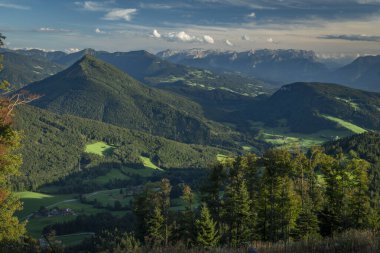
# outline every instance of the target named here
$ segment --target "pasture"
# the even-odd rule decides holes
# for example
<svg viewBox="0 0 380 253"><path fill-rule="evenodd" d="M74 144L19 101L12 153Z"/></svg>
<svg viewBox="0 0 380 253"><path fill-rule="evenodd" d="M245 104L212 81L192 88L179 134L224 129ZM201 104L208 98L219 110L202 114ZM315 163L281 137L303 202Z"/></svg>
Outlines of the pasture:
<svg viewBox="0 0 380 253"><path fill-rule="evenodd" d="M85 150L86 153L90 153L95 154L101 156L111 155L115 147L111 146L104 142L98 142L94 143L86 145Z"/></svg>
<svg viewBox="0 0 380 253"><path fill-rule="evenodd" d="M147 168L149 168L155 170L163 170L157 166L152 162L150 158L144 156L140 156L141 161L142 161L144 166Z"/></svg>
<svg viewBox="0 0 380 253"><path fill-rule="evenodd" d="M327 115L322 115L324 118L337 123L340 126L351 131L352 132L356 134L359 134L367 132L368 131L363 128L361 128L361 127L347 121L343 120L342 119Z"/></svg>

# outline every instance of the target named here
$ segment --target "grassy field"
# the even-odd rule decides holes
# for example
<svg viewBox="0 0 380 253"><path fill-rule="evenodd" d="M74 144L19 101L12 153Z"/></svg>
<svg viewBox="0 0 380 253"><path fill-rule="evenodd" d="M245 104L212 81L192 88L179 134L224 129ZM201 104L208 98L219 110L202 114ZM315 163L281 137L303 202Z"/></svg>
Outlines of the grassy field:
<svg viewBox="0 0 380 253"><path fill-rule="evenodd" d="M19 218L23 219L31 213L36 211L42 206L49 206L59 202L70 200L75 198L75 194L61 195L51 195L39 193L31 192L19 192L15 194L17 195L23 203L23 210L17 214Z"/></svg>
<svg viewBox="0 0 380 253"><path fill-rule="evenodd" d="M92 201L96 199L98 202L102 203L102 205L106 206L108 205L113 206L115 202L116 201L120 201L120 203L124 206L129 206L131 201L133 200L133 196L126 196L126 193L124 189L122 193L120 193L120 189L112 189L114 190L109 190L101 191L85 195L86 199Z"/></svg>
<svg viewBox="0 0 380 253"><path fill-rule="evenodd" d="M153 163L150 159L150 158L144 156L140 156L141 161L142 161L144 166L147 168L149 168L155 170L163 170L154 164Z"/></svg>
<svg viewBox="0 0 380 253"><path fill-rule="evenodd" d="M93 207L92 205L80 203L75 195L51 195L32 192L18 192L16 194L24 204L24 209L16 215L22 220L27 219L30 214L39 210L42 205L49 208L57 207L61 209L69 208L74 211L75 215L67 216L37 217L29 218L27 222L27 232L37 239L40 235L44 227L52 224L71 220L76 218L76 216L84 214L89 215L108 211L106 210ZM120 198L119 188L118 189L108 191L92 193L94 197L99 198L100 201L106 201L112 205L113 205L115 200ZM124 215L126 211L116 211L111 213L118 216ZM122 200L122 204L127 203L129 204L131 198ZM70 238L65 238L65 240L79 240L78 237L76 239Z"/></svg>
<svg viewBox="0 0 380 253"><path fill-rule="evenodd" d="M89 232L90 233L85 233L71 234L67 235L55 236L56 240L60 241L66 246L71 246L76 245L80 243L85 239L90 237L94 234Z"/></svg>
<svg viewBox="0 0 380 253"><path fill-rule="evenodd" d="M306 149L316 145L320 145L328 141L333 140L337 138L341 138L352 134L352 132L344 127L342 130L323 130L310 134L305 134L292 132L287 128L273 128L265 126L260 122L252 123L252 127L257 129L261 129L262 131L258 138L258 139L277 147L284 147L286 148L299 147L303 149Z"/></svg>
<svg viewBox="0 0 380 253"><path fill-rule="evenodd" d="M90 153L95 154L101 156L112 154L114 147L104 142L97 142L95 143L86 145L85 150L86 153Z"/></svg>
<svg viewBox="0 0 380 253"><path fill-rule="evenodd" d="M364 129L359 126L356 125L338 118L331 116L327 115L323 115L321 116L327 119L337 123L340 126L349 130L354 133L359 134L367 132L368 131Z"/></svg>

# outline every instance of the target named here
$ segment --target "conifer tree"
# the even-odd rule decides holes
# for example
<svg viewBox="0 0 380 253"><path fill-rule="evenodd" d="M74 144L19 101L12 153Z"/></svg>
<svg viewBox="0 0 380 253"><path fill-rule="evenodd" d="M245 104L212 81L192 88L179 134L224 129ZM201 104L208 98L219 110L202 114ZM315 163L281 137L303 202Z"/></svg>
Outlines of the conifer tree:
<svg viewBox="0 0 380 253"><path fill-rule="evenodd" d="M206 203L209 209L212 216L217 222L221 221L222 206L221 199L221 195L220 193L223 188L226 177L225 169L224 164L220 163L215 165L211 168L207 182L202 189L202 201Z"/></svg>
<svg viewBox="0 0 380 253"><path fill-rule="evenodd" d="M353 181L352 187L353 186L351 198L349 206L350 212L350 217L352 225L352 228L361 229L369 228L370 227L369 223L371 214L371 210L369 192L369 186L368 171L370 166L368 162L360 159L353 159L347 164L348 170L352 173Z"/></svg>
<svg viewBox="0 0 380 253"><path fill-rule="evenodd" d="M157 247L162 245L162 244L165 240L165 220L163 215L162 214L160 207L156 206L149 216L146 221L147 226L146 237L146 242L152 247Z"/></svg>
<svg viewBox="0 0 380 253"><path fill-rule="evenodd" d="M161 187L161 193L160 191L161 197L161 208L164 219L164 231L165 247L166 245L167 247L170 234L169 225L169 217L170 199L170 195L172 188L172 187L169 180L165 178L161 180L160 189Z"/></svg>
<svg viewBox="0 0 380 253"><path fill-rule="evenodd" d="M214 222L206 205L202 205L199 219L197 219L195 223L196 229L196 241L199 246L206 248L211 248L217 246L218 243L220 238L219 234L218 234L216 222Z"/></svg>
<svg viewBox="0 0 380 253"><path fill-rule="evenodd" d="M185 206L185 210L178 215L180 215L179 228L179 237L188 245L192 244L194 240L195 234L195 224L194 226L195 220L193 206L194 197L190 186L186 185L184 185L183 190L182 197L181 197L184 202Z"/></svg>
<svg viewBox="0 0 380 253"><path fill-rule="evenodd" d="M289 240L290 231L294 228L296 219L298 215L298 210L297 206L299 201L294 190L294 185L291 179L292 172L291 167L291 156L288 151L281 149L273 150L268 150L264 155L261 162L264 167L264 174L261 182L258 221L258 227L262 235L262 239L274 241L281 240Z"/></svg>
<svg viewBox="0 0 380 253"><path fill-rule="evenodd" d="M241 243L251 239L253 237L252 233L253 223L254 222L251 211L251 202L246 182L244 178L244 174L240 171L233 175L229 184L226 188L225 192L224 205L224 220L228 227L230 244L234 247L239 246Z"/></svg>

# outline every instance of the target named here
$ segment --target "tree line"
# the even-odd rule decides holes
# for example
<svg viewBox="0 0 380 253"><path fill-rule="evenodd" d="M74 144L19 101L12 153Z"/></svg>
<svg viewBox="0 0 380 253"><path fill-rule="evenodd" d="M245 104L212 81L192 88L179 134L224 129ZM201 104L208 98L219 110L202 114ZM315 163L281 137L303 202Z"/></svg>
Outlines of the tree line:
<svg viewBox="0 0 380 253"><path fill-rule="evenodd" d="M160 187L147 190L135 200L135 213L139 224L137 228L139 238L151 245L166 245L170 242L181 240L191 245L210 247L225 245L236 247L247 242L258 241L281 241L300 240L334 235L349 229L378 229L380 224L377 198L371 198L374 194L370 189L371 182L369 174L370 164L364 160L341 155L335 157L325 154L321 148L313 148L307 153L282 149L270 149L260 157L253 154L241 156L233 160L213 166L201 192L201 203L199 208L194 201L194 195L188 185L183 188L184 211L174 213L170 209L170 193L171 187L169 181L163 180Z"/></svg>

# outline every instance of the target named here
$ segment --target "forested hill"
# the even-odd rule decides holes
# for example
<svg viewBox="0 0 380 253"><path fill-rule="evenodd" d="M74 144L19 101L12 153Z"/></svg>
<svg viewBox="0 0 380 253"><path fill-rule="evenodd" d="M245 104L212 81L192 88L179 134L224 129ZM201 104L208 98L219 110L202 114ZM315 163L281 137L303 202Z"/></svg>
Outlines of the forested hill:
<svg viewBox="0 0 380 253"><path fill-rule="evenodd" d="M86 55L79 61L69 68L53 76L39 82L33 83L22 89L31 93L41 95L40 99L36 100L33 104L57 113L64 113L101 121L123 127L140 130L184 142L201 143L209 143L212 135L211 127L204 120L200 106L182 97L173 95L169 93L144 86L126 74L114 67L91 56Z"/></svg>
<svg viewBox="0 0 380 253"><path fill-rule="evenodd" d="M339 122L352 124L365 129L380 129L380 94L358 90L334 84L318 83L304 83L300 82L287 85L284 86L270 97L262 101L249 109L256 120L264 121L268 124L275 126L284 125L290 127L291 130L297 132L314 132L323 129L327 129L336 128Z"/></svg>
<svg viewBox="0 0 380 253"><path fill-rule="evenodd" d="M184 144L141 132L118 127L100 122L68 115L61 115L31 106L22 106L17 109L15 121L15 127L23 132L22 153L24 162L21 171L21 176L17 179L16 186L20 189L34 189L48 182L56 182L73 173L78 172L80 162L84 156L85 146L92 143L102 141L112 146L114 151L103 158L92 158L106 168L109 163L121 166L130 166L140 168L142 165L141 156L149 158L163 169L180 168L203 168L216 161L217 155L222 154L229 155L229 151L205 146Z"/></svg>
<svg viewBox="0 0 380 253"><path fill-rule="evenodd" d="M380 132L369 132L363 134L346 137L336 141L327 143L324 145L328 153L334 154L343 153L347 154L351 151L353 151L361 158L373 163L378 162L380 166Z"/></svg>

